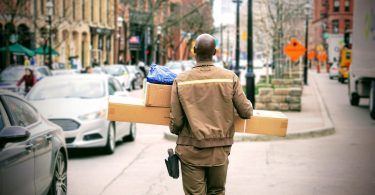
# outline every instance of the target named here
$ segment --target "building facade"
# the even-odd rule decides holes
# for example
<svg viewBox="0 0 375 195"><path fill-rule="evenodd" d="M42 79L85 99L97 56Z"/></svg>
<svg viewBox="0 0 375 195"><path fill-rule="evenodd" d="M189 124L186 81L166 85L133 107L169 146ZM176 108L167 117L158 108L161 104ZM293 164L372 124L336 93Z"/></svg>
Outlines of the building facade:
<svg viewBox="0 0 375 195"><path fill-rule="evenodd" d="M327 50L331 41L330 38L335 38L339 37L343 38L343 34L348 30L351 30L353 25L352 17L353 13L353 0L314 0L314 4L312 26L311 32L312 36L312 46L318 50Z"/></svg>
<svg viewBox="0 0 375 195"><path fill-rule="evenodd" d="M113 63L113 50L115 22L115 17L114 13L116 0L50 0L53 4L52 23L52 48L59 52L59 55L54 57L52 61L65 65L67 68L76 66L81 67L92 65L94 62L98 64L109 64ZM3 32L8 31L4 34L17 34L18 36L25 36L25 38L19 38L19 43L30 49L41 47L48 43L49 31L49 26L47 20L47 3L49 0L25 0L26 4L22 7L16 7L16 9L23 9L17 11L13 21L9 19L9 15L14 13L9 12L10 9L6 3L0 3L0 8L3 13L0 17L0 26ZM39 64L43 64L42 56L37 57ZM14 28L11 33L4 27ZM21 31L27 31L23 35ZM2 43L7 41L1 40ZM9 36L3 38L9 38Z"/></svg>

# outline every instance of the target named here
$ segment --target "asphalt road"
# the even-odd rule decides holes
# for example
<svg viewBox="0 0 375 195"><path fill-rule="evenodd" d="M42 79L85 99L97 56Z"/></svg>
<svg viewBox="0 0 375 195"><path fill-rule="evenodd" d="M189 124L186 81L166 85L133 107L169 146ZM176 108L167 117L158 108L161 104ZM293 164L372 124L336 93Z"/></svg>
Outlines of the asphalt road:
<svg viewBox="0 0 375 195"><path fill-rule="evenodd" d="M375 154L373 150L375 146L375 122L369 117L367 100L362 101L359 107L350 107L347 96L347 86L340 84L335 80L329 80L326 74L315 75L315 81L323 98L336 129L336 134L326 137L299 140L264 142L242 142L233 144L230 160L227 182L227 194L327 194L331 195L362 194L375 194ZM118 144L115 154L109 156L97 154L97 150L88 150L74 151L70 153L68 176L68 194L86 194L90 195L101 194L128 194L132 195L145 194L183 194L181 178L177 180L168 177L163 159L167 156L166 150L170 147L174 147L174 143L163 138L163 131L167 127L138 124L137 139L133 142Z"/></svg>

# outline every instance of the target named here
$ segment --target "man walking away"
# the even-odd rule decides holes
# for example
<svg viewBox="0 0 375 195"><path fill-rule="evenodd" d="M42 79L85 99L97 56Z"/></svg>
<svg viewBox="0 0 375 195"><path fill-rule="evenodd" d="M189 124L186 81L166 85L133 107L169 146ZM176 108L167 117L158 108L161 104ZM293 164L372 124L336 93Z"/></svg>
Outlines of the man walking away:
<svg viewBox="0 0 375 195"><path fill-rule="evenodd" d="M246 97L243 91L239 78L231 71L219 68L213 65L212 57L216 54L214 37L208 34L202 34L196 40L196 44L194 50L197 62L193 69L179 74L173 83L171 99L171 116L170 131L178 136L176 149L176 153L179 157L181 161L182 176L183 186L185 194L225 194L225 187L228 164L228 159L233 141L235 111L241 118L248 119L252 116L253 109L251 102Z"/></svg>

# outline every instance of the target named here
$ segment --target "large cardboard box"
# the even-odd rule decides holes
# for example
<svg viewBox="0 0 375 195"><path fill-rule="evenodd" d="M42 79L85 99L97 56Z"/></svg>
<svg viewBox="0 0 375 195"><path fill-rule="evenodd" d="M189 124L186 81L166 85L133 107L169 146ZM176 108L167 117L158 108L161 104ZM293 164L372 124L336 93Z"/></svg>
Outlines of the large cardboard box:
<svg viewBox="0 0 375 195"><path fill-rule="evenodd" d="M159 107L170 107L171 95L172 86L170 85L165 85L149 83L148 82L146 83L145 98L144 96L146 106Z"/></svg>
<svg viewBox="0 0 375 195"><path fill-rule="evenodd" d="M170 108L156 107L147 107L142 99L135 98L131 98L117 97L114 96L109 98L108 112L107 119L113 121L119 121L128 122L141 123L161 125L168 125L170 120L169 114L170 112Z"/></svg>
<svg viewBox="0 0 375 195"><path fill-rule="evenodd" d="M109 106L107 119L113 121L118 121L140 123L152 124L161 125L169 125L170 117L169 119L170 108L156 107L146 107L142 99L129 98L119 97L111 97L109 100ZM238 117L235 118L235 131L238 132L278 136L285 136L287 131L288 119L284 114L280 112L268 111L254 110L252 118L247 120L242 119Z"/></svg>

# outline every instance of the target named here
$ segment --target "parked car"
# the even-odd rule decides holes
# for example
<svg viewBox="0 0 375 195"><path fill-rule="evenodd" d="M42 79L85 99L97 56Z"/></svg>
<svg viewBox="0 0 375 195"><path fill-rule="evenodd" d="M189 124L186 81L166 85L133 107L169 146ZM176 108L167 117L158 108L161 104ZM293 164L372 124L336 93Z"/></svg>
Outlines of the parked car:
<svg viewBox="0 0 375 195"><path fill-rule="evenodd" d="M107 74L108 74L116 78L120 83L120 84L128 90L130 90L129 76L129 72L124 65L104 65L106 66L101 66L103 71Z"/></svg>
<svg viewBox="0 0 375 195"><path fill-rule="evenodd" d="M53 73L51 74L55 76L60 75L69 75L78 74L79 72L78 70L74 69L58 69L50 71Z"/></svg>
<svg viewBox="0 0 375 195"><path fill-rule="evenodd" d="M329 78L331 79L338 78L339 76L339 68L337 63L333 63L330 67L329 72Z"/></svg>
<svg viewBox="0 0 375 195"><path fill-rule="evenodd" d="M141 89L143 86L143 81L145 77L144 73L136 66L132 65L127 65L126 68L129 72L129 77L130 89L133 90L137 88L137 87Z"/></svg>
<svg viewBox="0 0 375 195"><path fill-rule="evenodd" d="M68 163L67 158L68 157L63 132L61 128L43 117L34 107L18 95L8 91L0 90L0 187L0 194L67 194L67 167Z"/></svg>
<svg viewBox="0 0 375 195"><path fill-rule="evenodd" d="M169 68L172 72L176 74L180 74L182 72L192 69L194 65L195 65L193 61L170 61L166 63L165 66Z"/></svg>
<svg viewBox="0 0 375 195"><path fill-rule="evenodd" d="M110 154L115 151L115 141L126 140L134 141L136 133L136 128L135 124L129 123L108 121L106 117L108 110L108 99L110 95L121 96L128 94L116 79L108 75L86 74L79 74L75 75L64 75L46 78L39 82L29 93L26 97L46 118L58 125L64 130L66 142L68 148L79 148L102 147L105 153Z"/></svg>
<svg viewBox="0 0 375 195"><path fill-rule="evenodd" d="M3 70L0 75L0 89L3 89L15 92L22 94L24 88L24 84L22 84L19 88L16 86L17 82L21 79L25 72L25 67L22 65L17 65L13 66L10 66ZM33 72L36 77L37 81L49 76L52 76L52 74L48 67L44 66L29 66L29 68L33 70Z"/></svg>

